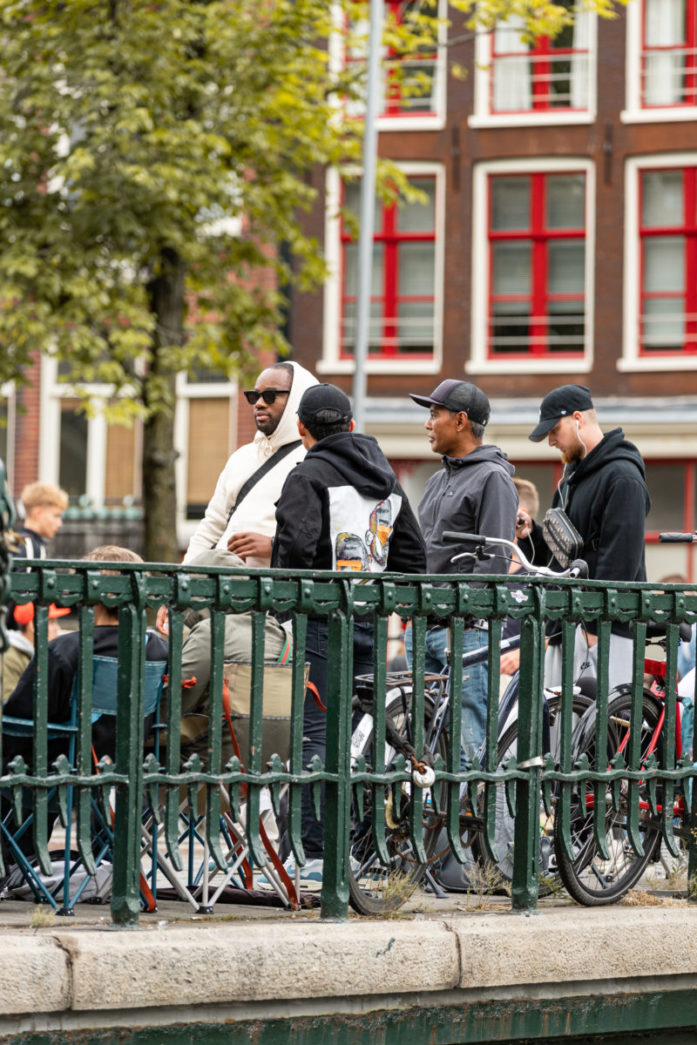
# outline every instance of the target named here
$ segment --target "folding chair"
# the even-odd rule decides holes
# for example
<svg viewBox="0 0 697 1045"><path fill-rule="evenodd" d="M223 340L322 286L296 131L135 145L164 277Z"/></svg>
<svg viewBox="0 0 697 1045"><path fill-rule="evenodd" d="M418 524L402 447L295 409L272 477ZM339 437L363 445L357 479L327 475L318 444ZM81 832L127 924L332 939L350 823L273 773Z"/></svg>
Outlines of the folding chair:
<svg viewBox="0 0 697 1045"><path fill-rule="evenodd" d="M177 897L188 903L199 913L210 913L228 885L249 891L254 889L254 871L262 872L275 891L281 903L297 910L300 905L295 886L286 872L266 829L262 813L259 824L259 832L264 852L264 861L253 861L248 846L245 817L236 818L228 802L226 789L221 785L222 810L219 820L219 836L226 863L224 872L210 858L205 810L206 787L201 785L193 799L187 798L180 805L178 846L186 847L187 869L183 876L176 868L166 848L159 845L157 821L154 815L143 831L143 842L151 861L150 882L153 893L157 896L156 876L161 873ZM290 748L290 722L292 691L292 664L264 666L262 734L262 760L266 763L274 753L287 762ZM224 663L223 668L223 727L231 743L233 752L244 765L243 753L248 747L251 674L250 664ZM207 715L190 715L183 718L181 724L182 745L190 752L206 751L209 720Z"/></svg>
<svg viewBox="0 0 697 1045"><path fill-rule="evenodd" d="M35 857L27 852L29 847L24 839L31 837L34 813L25 811L30 808L30 793L25 787L20 798L11 803L12 809L4 815L0 824L4 851L16 867L5 883L4 889L17 888L20 892L22 881L38 903L48 903L61 914L72 915L75 904L83 898L100 899L110 890L110 879L102 872L113 856L113 795L97 793L90 787L91 844L94 867L86 866L85 860L72 846L75 799L75 786L69 785L50 788L47 793L48 814L55 820L57 815L66 833L60 861L53 861L53 874L47 875L41 870ZM103 716L116 716L118 689L118 658L95 655L93 659L92 700L92 724ZM62 723L48 723L47 733L49 742L63 738L67 740L67 762L72 773L76 771L76 755L78 728L79 678L75 676L69 721ZM166 661L145 661L144 716L156 715L161 699L167 666ZM3 731L5 735L32 738L34 726L30 720L3 715ZM155 908L146 883L142 880L145 905ZM95 774L99 767L93 748ZM95 879L100 881L95 891Z"/></svg>

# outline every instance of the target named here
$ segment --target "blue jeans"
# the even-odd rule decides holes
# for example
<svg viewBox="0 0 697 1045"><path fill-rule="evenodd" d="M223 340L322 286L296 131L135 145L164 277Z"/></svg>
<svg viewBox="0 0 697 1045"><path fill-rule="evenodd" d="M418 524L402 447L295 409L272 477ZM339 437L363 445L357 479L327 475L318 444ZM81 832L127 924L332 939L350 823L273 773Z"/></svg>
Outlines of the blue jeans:
<svg viewBox="0 0 697 1045"><path fill-rule="evenodd" d="M470 764L484 742L486 727L488 683L488 668L485 662L469 666L463 672L461 734L461 768L465 768ZM427 672L443 674L448 670L447 645L447 628L431 627L426 631L425 656L425 667ZM467 653L486 645L488 636L485 630L477 628L466 628L463 634L463 653ZM413 660L411 628L407 628L404 639L407 659L410 668Z"/></svg>

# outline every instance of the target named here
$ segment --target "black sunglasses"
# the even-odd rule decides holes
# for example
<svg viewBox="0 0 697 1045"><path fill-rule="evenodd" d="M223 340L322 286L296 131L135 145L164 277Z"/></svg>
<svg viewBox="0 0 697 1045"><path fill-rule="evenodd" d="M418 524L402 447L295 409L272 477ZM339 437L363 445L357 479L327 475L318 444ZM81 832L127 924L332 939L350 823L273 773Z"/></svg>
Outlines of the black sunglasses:
<svg viewBox="0 0 697 1045"><path fill-rule="evenodd" d="M266 405L270 405L274 403L278 395L289 395L289 390L271 389L267 389L260 391L254 389L244 391L244 395L248 403L255 405L261 397Z"/></svg>

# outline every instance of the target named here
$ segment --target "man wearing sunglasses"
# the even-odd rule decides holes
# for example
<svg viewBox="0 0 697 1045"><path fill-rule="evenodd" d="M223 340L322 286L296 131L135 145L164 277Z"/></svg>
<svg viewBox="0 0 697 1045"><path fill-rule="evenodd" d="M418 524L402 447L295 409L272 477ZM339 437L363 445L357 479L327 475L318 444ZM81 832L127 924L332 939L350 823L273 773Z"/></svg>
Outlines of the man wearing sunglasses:
<svg viewBox="0 0 697 1045"><path fill-rule="evenodd" d="M306 389L317 384L316 377L295 362L280 362L262 371L253 388L243 391L244 399L252 408L257 431L253 441L236 449L222 471L204 517L190 540L184 562L213 547L236 553L249 567L269 566L276 525L275 506L287 475L306 454L297 430L297 411L300 400Z"/></svg>

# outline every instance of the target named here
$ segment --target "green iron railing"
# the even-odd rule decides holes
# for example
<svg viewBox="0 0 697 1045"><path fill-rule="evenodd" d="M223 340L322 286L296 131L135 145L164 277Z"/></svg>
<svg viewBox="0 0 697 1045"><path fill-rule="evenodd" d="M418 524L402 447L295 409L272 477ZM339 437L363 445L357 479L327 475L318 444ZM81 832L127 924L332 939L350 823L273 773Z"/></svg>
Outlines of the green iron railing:
<svg viewBox="0 0 697 1045"><path fill-rule="evenodd" d="M63 813L72 794L78 847L87 867L91 867L91 798L97 795L106 809L110 791L115 790L112 915L115 924L132 925L138 921L143 793L157 815L172 865L181 868L178 815L183 790L205 789L206 842L212 861L224 867L218 825L222 789L236 812L245 793L248 848L254 858L263 856L258 824L261 788L268 785L277 808L282 787L289 785L288 829L294 852L302 860L301 811L302 787L325 788L325 847L322 917L341 918L347 916L351 796L358 807L370 788L372 825L379 846L385 829L387 803L409 800L412 845L417 856L423 852L424 803L430 798L455 852L462 856L460 802L463 781L479 797L485 850L496 859L496 793L503 786L516 820L511 904L518 910L533 910L537 902L541 794L556 805L556 816L568 815L568 793L581 782L595 793L595 832L602 839L602 817L608 803L624 801L634 823L640 807L639 781L654 795L657 784L669 798L676 786L692 793L691 826L697 824L696 789L686 785L697 773L687 756L678 765L667 744L662 759L644 766L636 744L611 768L572 763L573 635L578 620L595 620L599 623L598 750L603 750L607 721L610 624L614 620L635 621L634 701L641 705L646 621L666 623L668 672L675 670L679 621L697 619L697 596L681 587L657 590L649 585L609 585L597 582L526 580L522 602L507 577L492 577L474 587L461 577L371 576L369 585L361 575L245 570L239 575L213 569L153 564L116 564L108 574L103 563L45 561L10 575L12 599L35 602L37 664L31 768L21 758L3 764L4 809L20 814L24 789L32 790L35 852L45 873L49 871L48 795L55 787ZM489 669L488 746L483 765L460 771L460 671L453 675L452 723L444 758L435 758L436 783L429 794L413 785L413 770L400 755L385 768L385 703L388 618L396 612L414 624L413 744L418 757L423 754L425 711L424 659L427 617L440 616L450 627L452 661L460 661L465 623L472 617L488 619ZM47 663L48 607L51 602L74 609L79 627L81 676L76 765L64 758L49 766L47 754ZM179 733L185 610L192 608L211 610L211 708L208 758L205 770L196 756L182 765ZM276 756L264 766L261 753L265 613L283 613L292 617L294 646L290 760L286 765ZM119 610L119 673L116 762L95 767L90 758L91 671L96 603ZM221 766L223 638L226 613L252 613L250 749ZM327 684L327 761L302 766L305 634L309 615L327 616L331 667ZM146 622L162 604L170 610L169 682L164 725L168 739L159 755L144 756L143 713ZM361 760L351 765L353 623L359 615L373 622L375 658L372 766ZM517 756L502 766L497 764L499 669L498 649L505 617L521 619L521 660ZM560 753L556 761L544 758L542 686L545 627L549 620L562 621L564 644ZM669 686L666 698L666 736L675 728L676 694ZM671 814L660 819L664 841L674 848ZM689 839L689 876L697 872L695 831Z"/></svg>

